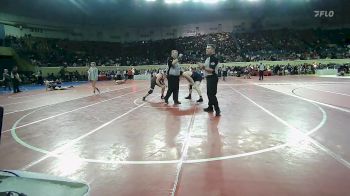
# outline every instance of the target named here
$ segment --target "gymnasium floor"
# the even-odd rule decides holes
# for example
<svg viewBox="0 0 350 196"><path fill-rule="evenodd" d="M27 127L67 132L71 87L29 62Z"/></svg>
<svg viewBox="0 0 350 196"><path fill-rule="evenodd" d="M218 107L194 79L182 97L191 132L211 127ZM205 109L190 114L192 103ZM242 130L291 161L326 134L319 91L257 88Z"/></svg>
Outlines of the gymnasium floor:
<svg viewBox="0 0 350 196"><path fill-rule="evenodd" d="M48 92L37 90L20 93L0 96L0 102L5 108L4 124L0 152L0 168L38 172L65 177L76 180L82 180L90 184L92 195L164 196L168 195L189 196L257 196L295 196L350 195L350 79L312 77L308 76L267 77L262 83L255 78L248 80L233 78L219 82L218 97L222 112L222 116L218 118L202 111L207 102L206 95L204 104L196 104L197 94L193 91L193 101L183 100L187 93L187 85L185 81L181 81L180 94L182 105L173 106L171 98L168 107L160 101L159 87L149 98L147 102L142 102L141 98L149 89L149 81L131 81L122 85L115 85L111 82L98 82L103 94L93 96L88 84L83 84L71 90ZM202 88L205 96L205 84Z"/></svg>

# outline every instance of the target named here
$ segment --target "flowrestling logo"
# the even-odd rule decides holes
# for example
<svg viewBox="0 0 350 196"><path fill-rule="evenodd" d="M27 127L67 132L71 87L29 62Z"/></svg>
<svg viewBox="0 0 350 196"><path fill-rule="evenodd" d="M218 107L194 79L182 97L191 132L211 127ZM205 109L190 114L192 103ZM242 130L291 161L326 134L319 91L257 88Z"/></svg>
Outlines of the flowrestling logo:
<svg viewBox="0 0 350 196"><path fill-rule="evenodd" d="M321 11L319 10L315 10L314 13L315 14L314 17L317 18L325 17L326 18L332 18L335 14L336 13L332 10L327 11L323 10Z"/></svg>

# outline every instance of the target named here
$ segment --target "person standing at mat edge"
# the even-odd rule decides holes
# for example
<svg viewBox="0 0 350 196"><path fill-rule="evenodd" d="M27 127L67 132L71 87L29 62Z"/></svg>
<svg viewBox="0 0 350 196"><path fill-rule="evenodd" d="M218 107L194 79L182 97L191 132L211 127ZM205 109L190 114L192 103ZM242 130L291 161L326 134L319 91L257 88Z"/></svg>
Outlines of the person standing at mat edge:
<svg viewBox="0 0 350 196"><path fill-rule="evenodd" d="M179 58L183 57L182 56L182 54L178 55L178 51L176 50L172 50L171 52L171 56L168 60L167 78L168 82L168 88L166 96L164 98L166 104L168 104L168 100L173 93L173 96L174 104L181 104L178 99L179 90L179 86L181 70L179 63Z"/></svg>
<svg viewBox="0 0 350 196"><path fill-rule="evenodd" d="M98 70L96 66L96 63L95 62L91 62L90 67L88 71L88 80L91 81L92 86L93 90L94 95L95 94L95 90L97 90L99 94L100 92L100 91L96 86L96 82L98 79Z"/></svg>
<svg viewBox="0 0 350 196"><path fill-rule="evenodd" d="M264 63L263 65L260 61L259 70L259 80L263 80L265 68Z"/></svg>
<svg viewBox="0 0 350 196"><path fill-rule="evenodd" d="M19 90L19 86L22 81L18 73L18 69L16 65L15 68L14 66L11 72L11 78L13 86L13 91L14 93L18 93L22 91Z"/></svg>
<svg viewBox="0 0 350 196"><path fill-rule="evenodd" d="M3 78L4 90L6 91L7 87L8 88L10 92L11 90L11 83L10 85L11 81L11 77L7 69L4 69Z"/></svg>
<svg viewBox="0 0 350 196"><path fill-rule="evenodd" d="M217 94L218 78L218 60L215 56L215 49L214 45L210 44L206 46L206 55L208 56L204 64L199 63L200 68L205 71L206 78L207 82L207 94L209 102L208 103L208 107L203 110L206 112L213 112L213 106L216 112L216 116L220 116L222 114L221 113L216 95Z"/></svg>
<svg viewBox="0 0 350 196"><path fill-rule="evenodd" d="M223 77L223 81L226 81L226 78L228 74L228 71L225 65L224 65L222 69Z"/></svg>

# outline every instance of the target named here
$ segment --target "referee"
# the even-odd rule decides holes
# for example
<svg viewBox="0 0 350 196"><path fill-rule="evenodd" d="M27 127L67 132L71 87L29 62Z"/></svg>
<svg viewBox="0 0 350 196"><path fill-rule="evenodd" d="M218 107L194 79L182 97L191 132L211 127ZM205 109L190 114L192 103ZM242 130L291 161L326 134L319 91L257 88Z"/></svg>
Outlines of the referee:
<svg viewBox="0 0 350 196"><path fill-rule="evenodd" d="M208 108L203 109L206 112L213 112L213 106L216 112L216 116L220 116L222 114L221 113L216 95L217 94L218 76L218 60L215 56L215 49L214 45L210 44L208 44L206 48L206 54L208 57L205 62L204 64L200 64L200 68L205 71L206 78L207 82L207 94L209 102L208 104Z"/></svg>
<svg viewBox="0 0 350 196"><path fill-rule="evenodd" d="M173 95L174 104L181 104L178 99L179 89L180 75L181 71L179 63L179 59L178 51L176 50L172 50L171 52L171 56L168 60L167 81L168 79L168 90L166 95L164 98L166 104L168 104L168 100L173 93Z"/></svg>

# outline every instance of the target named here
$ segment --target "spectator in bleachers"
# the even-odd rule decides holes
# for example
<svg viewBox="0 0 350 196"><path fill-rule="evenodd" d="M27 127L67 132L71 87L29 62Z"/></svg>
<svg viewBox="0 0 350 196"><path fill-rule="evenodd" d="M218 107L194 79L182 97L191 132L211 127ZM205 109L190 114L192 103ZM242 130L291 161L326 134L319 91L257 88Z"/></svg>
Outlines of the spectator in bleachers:
<svg viewBox="0 0 350 196"><path fill-rule="evenodd" d="M83 66L92 61L96 61L99 65L112 66L116 64L124 66L131 65L162 64L166 61L167 55L164 51L176 48L184 52L183 63L194 63L205 60L205 52L200 50L209 42L213 43L217 45L217 52L221 62L249 61L272 60L296 60L326 58L350 58L349 50L343 40L345 35L349 33L349 29L335 30L293 30L283 29L281 30L268 30L252 33L220 33L163 40L126 43L113 43L99 42L75 41L41 38L26 36L22 38L6 37L5 41L5 45L13 47L21 56L25 57L33 63L39 66L60 66L62 62L67 62L67 66ZM114 54L123 54L117 56Z"/></svg>

